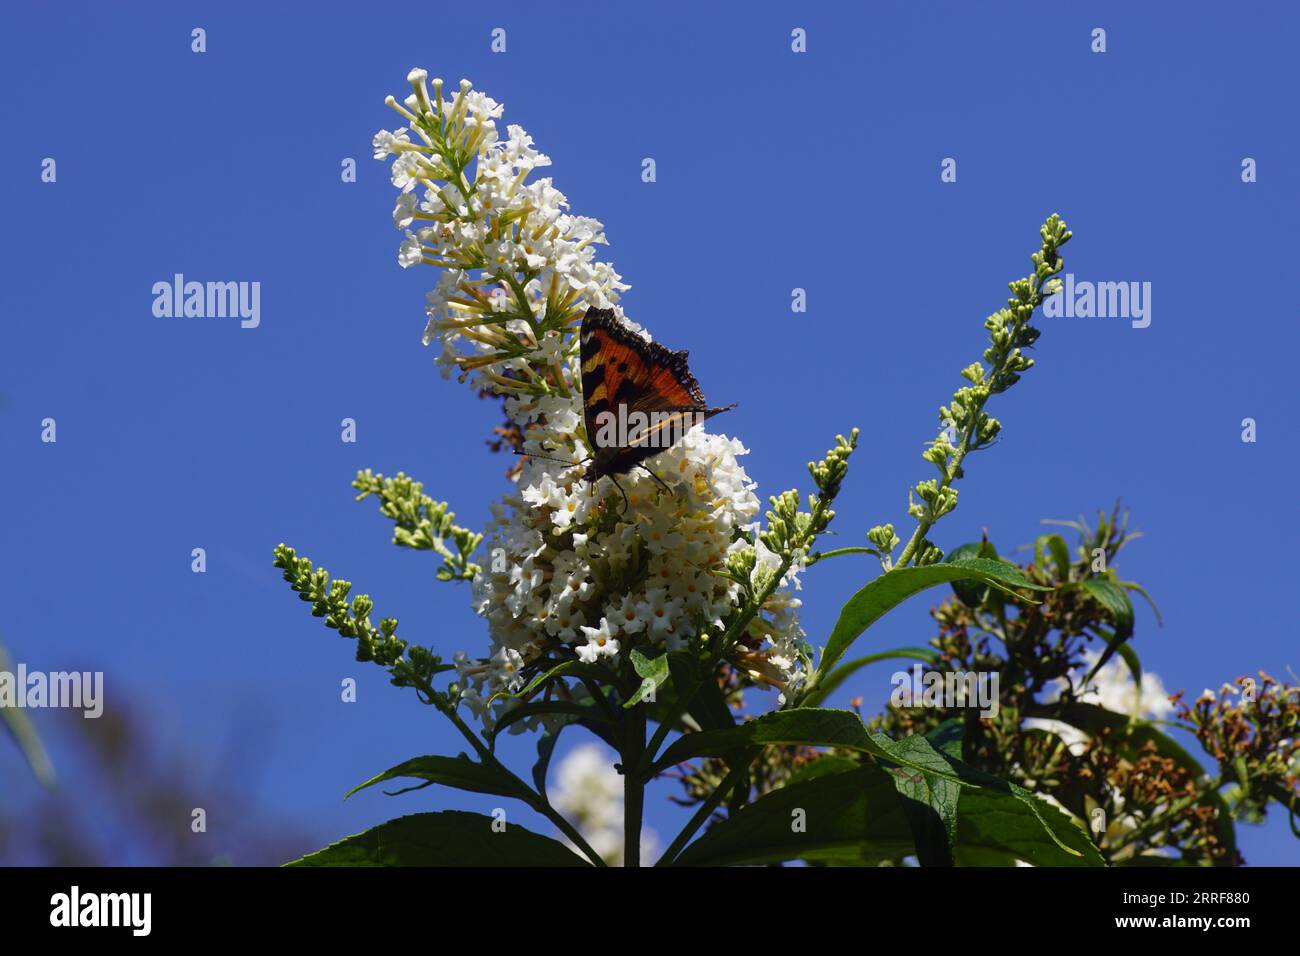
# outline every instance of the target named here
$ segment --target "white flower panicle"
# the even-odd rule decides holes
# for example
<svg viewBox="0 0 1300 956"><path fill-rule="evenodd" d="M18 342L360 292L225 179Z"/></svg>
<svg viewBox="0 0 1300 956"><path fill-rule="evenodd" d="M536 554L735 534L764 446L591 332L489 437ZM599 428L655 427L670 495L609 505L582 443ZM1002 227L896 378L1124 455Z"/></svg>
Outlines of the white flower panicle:
<svg viewBox="0 0 1300 956"><path fill-rule="evenodd" d="M503 107L464 81L452 99L443 98L442 82L417 69L409 75L415 93L403 105L387 100L409 126L375 134L375 157L392 160L392 182L399 192L393 222L406 235L398 253L401 265L430 264L444 270L429 297L424 342L440 344L440 369L505 398L506 415L524 436L525 459L515 490L496 505L486 541L488 560L473 584L474 608L489 624L491 651L483 660L456 655L461 698L489 727L517 704L527 676L566 660L620 667L634 648L653 653L682 650L728 624L744 598L742 585L724 573L733 554L754 549L760 503L738 458L747 452L739 441L694 428L648 462L670 491L646 473L618 476L627 501L608 478L586 481L583 464L592 446L582 420L577 328L587 308L609 308L632 330L650 337L623 315L618 295L628 287L609 263L595 260L595 247L606 242L600 221L566 213L567 202L548 177L527 182L534 169L551 164L521 127L510 125L503 140L495 129ZM731 661L755 679L783 690L802 679L796 567L742 634ZM585 687L554 680L545 693L585 698ZM538 724L536 719L511 723L512 733ZM755 555L760 570L773 563L769 552Z"/></svg>
<svg viewBox="0 0 1300 956"><path fill-rule="evenodd" d="M408 78L416 92L401 106L391 96L387 101L411 126L377 133L373 142L377 160L393 156L391 179L400 192L393 214L394 225L406 234L397 258L403 267L426 263L446 270L428 297L424 342L441 344L440 366L446 376L455 368L462 377L473 374L477 386L496 392L564 390L562 360L574 346L572 322L588 306L617 309L618 294L628 288L609 264L595 260L595 247L606 242L600 221L565 213L568 202L547 177L527 182L534 170L551 164L523 128L511 124L502 140L495 125L504 108L464 80L452 100L442 98L442 80L433 80L431 97L423 70L413 70Z"/></svg>

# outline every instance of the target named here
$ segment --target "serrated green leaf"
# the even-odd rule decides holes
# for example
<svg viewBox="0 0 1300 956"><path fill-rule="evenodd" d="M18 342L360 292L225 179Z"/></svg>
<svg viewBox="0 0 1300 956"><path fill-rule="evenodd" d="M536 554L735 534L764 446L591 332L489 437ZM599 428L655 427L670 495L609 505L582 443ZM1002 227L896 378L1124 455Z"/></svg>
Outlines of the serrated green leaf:
<svg viewBox="0 0 1300 956"><path fill-rule="evenodd" d="M962 722L956 718L950 718L925 734L925 738L934 748L952 759L960 760L962 756L962 746L964 734L964 728Z"/></svg>
<svg viewBox="0 0 1300 956"><path fill-rule="evenodd" d="M661 754L652 767L652 775L696 757L717 756L741 752L748 747L775 744L794 744L818 746L838 746L871 752L876 751L859 716L852 711L810 708L797 708L792 710L772 712L755 719L729 727L681 736Z"/></svg>
<svg viewBox="0 0 1300 956"><path fill-rule="evenodd" d="M950 866L953 862L953 848L956 842L958 807L961 785L949 776L949 757L937 750L924 737L908 737L897 741L896 753L907 757L915 766L890 768L913 836L918 860L922 866ZM915 768L930 767L934 773Z"/></svg>
<svg viewBox="0 0 1300 956"><path fill-rule="evenodd" d="M517 824L509 823L499 832L493 829L494 817L462 811L443 811L405 816L352 836L285 865L307 867L367 866L584 866L588 864L558 841L539 835Z"/></svg>
<svg viewBox="0 0 1300 956"><path fill-rule="evenodd" d="M957 846L979 846L1002 850L1034 866L1105 866L1104 860L1086 834L1058 809L1023 791L1025 799L1010 799L992 789L964 788L961 794L958 817Z"/></svg>

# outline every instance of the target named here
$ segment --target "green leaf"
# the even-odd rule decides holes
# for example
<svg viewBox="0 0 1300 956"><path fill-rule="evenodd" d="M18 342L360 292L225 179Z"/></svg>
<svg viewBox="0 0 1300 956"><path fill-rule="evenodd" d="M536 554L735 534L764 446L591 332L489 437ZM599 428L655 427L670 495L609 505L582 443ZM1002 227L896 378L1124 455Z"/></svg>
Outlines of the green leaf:
<svg viewBox="0 0 1300 956"><path fill-rule="evenodd" d="M831 772L772 791L712 826L676 858L675 866L753 865L801 859L817 862L876 863L905 856L914 850L910 831L890 775L875 765L861 764L845 772Z"/></svg>
<svg viewBox="0 0 1300 956"><path fill-rule="evenodd" d="M891 609L922 590L941 584L962 580L978 580L1021 600L1029 600L1016 594L1012 588L1050 590L1027 580L1017 567L1001 562L982 558L972 558L926 566L895 569L878 577L855 594L844 606L830 637L814 679L814 687L835 665L860 634Z"/></svg>
<svg viewBox="0 0 1300 956"><path fill-rule="evenodd" d="M1116 639L1122 642L1132 635L1134 630L1134 612L1132 603L1128 596L1120 586L1105 578L1090 578L1081 582L1082 588L1104 608L1114 625Z"/></svg>
<svg viewBox="0 0 1300 956"><path fill-rule="evenodd" d="M696 757L719 756L741 752L748 747L772 744L788 744L841 747L883 754L871 741L859 716L853 711L809 708L796 708L791 710L771 712L755 719L729 727L681 736L663 752L652 768L652 775Z"/></svg>
<svg viewBox="0 0 1300 956"><path fill-rule="evenodd" d="M1117 653L1128 667L1132 676L1138 692L1135 696L1136 706L1140 707L1141 703L1142 671L1139 657L1130 644L1125 643L1117 647Z"/></svg>
<svg viewBox="0 0 1300 956"><path fill-rule="evenodd" d="M978 820L977 843L1000 839L1030 863L1049 861L1057 865L1101 865L1102 859L1084 833L1070 822L1069 818L1020 787L974 769L938 751L924 738L914 737L896 741L883 734L869 734L858 715L852 711L804 708L774 712L731 728L686 735L678 739L653 766L654 773L698 756L724 756L747 747L775 744L825 746L855 750L872 755L890 767L905 768L957 784L962 788L958 838L967 800L975 792L985 795L972 804L983 816ZM1024 855L1033 849L1034 857Z"/></svg>
<svg viewBox="0 0 1300 956"><path fill-rule="evenodd" d="M895 861L918 851L894 775L875 763L858 763L845 757L827 756L808 765L782 789L772 791L713 826L682 852L673 865L692 866L755 865L801 859L817 865L876 865L883 861ZM1085 835L1054 807L1040 803L1041 823L1033 808L1021 800L980 786L961 786L954 846L958 864L1012 866L1018 858L1039 865L1102 865L1102 860ZM1060 847L1051 834L1078 850L1078 856ZM802 830L795 827L795 811L801 811ZM936 777L943 773L935 763Z"/></svg>
<svg viewBox="0 0 1300 956"><path fill-rule="evenodd" d="M979 542L966 543L955 548L945 557L945 563L951 564L973 559L985 559L998 562L1019 570L1016 565L1000 557L991 542L986 539ZM977 580L959 580L951 582L951 588L960 601L968 607L975 608L980 606L987 600L990 590L989 585Z"/></svg>
<svg viewBox="0 0 1300 956"><path fill-rule="evenodd" d="M815 779L833 773L839 773L858 769L863 765L861 761L850 757L831 754L826 754L804 765L794 772L784 785L789 786Z"/></svg>
<svg viewBox="0 0 1300 956"><path fill-rule="evenodd" d="M499 832L493 831L494 817L462 811L444 811L405 816L352 836L285 865L311 867L359 866L583 866L589 865L558 841L536 834L517 824L509 823Z"/></svg>
<svg viewBox="0 0 1300 956"><path fill-rule="evenodd" d="M1161 614L1158 607L1145 589L1140 585L1135 582L1128 582L1120 581L1120 586L1127 590L1131 590L1140 594L1146 601L1151 608L1156 619L1157 625L1162 627L1163 625Z"/></svg>
<svg viewBox="0 0 1300 956"><path fill-rule="evenodd" d="M925 738L933 747L952 759L960 760L962 755L962 748L964 729L961 721L956 718L950 718L926 733Z"/></svg>
<svg viewBox="0 0 1300 956"><path fill-rule="evenodd" d="M1061 535L1053 533L1040 536L1035 542L1035 562L1039 567L1043 567L1044 549L1049 553L1055 566L1058 580L1065 582L1069 580L1071 564L1069 548Z"/></svg>
<svg viewBox="0 0 1300 956"><path fill-rule="evenodd" d="M649 659L640 650L633 649L630 656L634 669L643 680L633 695L623 705L626 709L636 705L652 690L656 690L669 676L669 656L665 653Z"/></svg>
<svg viewBox="0 0 1300 956"><path fill-rule="evenodd" d="M967 607L975 608L982 605L987 596L988 588L984 583L965 580L951 582L951 588L956 597ZM989 556L982 554L985 542L973 542L960 545L953 549L945 558L948 562Z"/></svg>
<svg viewBox="0 0 1300 956"><path fill-rule="evenodd" d="M944 834L950 847L965 845L1001 850L1034 865L1068 866L1103 865L1104 861L1085 833L1067 816L1024 789L959 762L953 753L959 753L960 743L956 721L948 721L933 730L928 738L909 737L894 741L880 734L871 735L896 759L913 769L912 784L916 792L929 800L934 817L945 824ZM944 863L932 817L928 844L917 836L918 859L926 866L926 850L933 862ZM955 773L961 791L949 793L939 784ZM928 790L914 780L919 775L927 777ZM956 826L956 833L948 828L950 819Z"/></svg>
<svg viewBox="0 0 1300 956"><path fill-rule="evenodd" d="M1000 849L1034 866L1104 866L1105 862L1085 832L1060 810L1011 785L1022 797L1014 800L991 788L963 788L960 798L957 841L959 847L976 846Z"/></svg>
<svg viewBox="0 0 1300 956"><path fill-rule="evenodd" d="M1005 850L968 844L959 844L956 848L954 855L954 864L959 867L1013 867L1017 865L1017 858L1014 853Z"/></svg>
<svg viewBox="0 0 1300 956"><path fill-rule="evenodd" d="M842 665L817 684L802 702L804 706L817 707L849 677L861 668L880 661L890 659L914 659L933 664L938 661L939 652L933 648L913 647L904 647L865 656Z"/></svg>
<svg viewBox="0 0 1300 956"><path fill-rule="evenodd" d="M923 770L901 767L891 769L915 843L918 860L922 866L951 866L953 862L953 848L956 842L958 803L961 785L947 774L950 768L949 759L933 747L925 738L913 736L897 741L896 753L906 755L914 765L931 768L934 772L928 773Z"/></svg>
<svg viewBox="0 0 1300 956"><path fill-rule="evenodd" d="M1288 821L1292 832L1295 837L1300 838L1300 827L1297 820L1297 811L1300 806L1300 798L1295 793L1288 790L1274 780L1265 783L1264 788L1267 796L1287 809L1289 814Z"/></svg>
<svg viewBox="0 0 1300 956"><path fill-rule="evenodd" d="M415 778L472 792L500 795L530 801L533 795L522 782L505 770L473 761L464 755L457 757L427 755L410 759L372 778L349 791L345 799L362 790L396 778Z"/></svg>
<svg viewBox="0 0 1300 956"><path fill-rule="evenodd" d="M567 660L536 676L521 690L513 694L499 691L489 699L489 703L499 698L516 699L526 699L544 684L563 676L571 675L578 676L587 676L600 680L607 680L610 674L598 665L590 664L577 660Z"/></svg>
<svg viewBox="0 0 1300 956"><path fill-rule="evenodd" d="M1081 582L1081 587L1103 607L1115 628L1113 636L1085 679L1085 684L1091 680L1109 660L1114 654L1134 633L1134 609L1131 601L1123 589L1110 580L1102 578L1090 578Z"/></svg>

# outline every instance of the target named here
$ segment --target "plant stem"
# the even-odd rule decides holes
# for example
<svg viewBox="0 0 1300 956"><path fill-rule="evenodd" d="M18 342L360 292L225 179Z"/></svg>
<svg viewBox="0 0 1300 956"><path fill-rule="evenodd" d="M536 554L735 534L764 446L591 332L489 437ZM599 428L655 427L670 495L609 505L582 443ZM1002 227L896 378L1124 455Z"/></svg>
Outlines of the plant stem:
<svg viewBox="0 0 1300 956"><path fill-rule="evenodd" d="M644 706L634 707L627 723L628 727L623 756L624 798L624 867L639 867L645 781L638 770L645 746L646 719Z"/></svg>
<svg viewBox="0 0 1300 956"><path fill-rule="evenodd" d="M969 449L969 444L975 430L979 414L987 401L987 398L977 404L969 415L959 443L956 449L949 467L945 471L938 484L937 489L940 493L952 484L953 476L957 474L963 460ZM930 529L939 519L928 515L920 519L898 560L891 566L896 570L907 566L908 562L913 558L916 550Z"/></svg>
<svg viewBox="0 0 1300 956"><path fill-rule="evenodd" d="M977 438L980 416L988 401L996 392L991 391L970 408L960 439L946 468L942 469L942 475L937 487L940 492L949 487L961 472L961 466L966 456L972 449L972 441ZM903 568L915 557L915 553L928 532L942 515L927 514L918 519L918 524L893 568ZM1036 273L1029 277L1031 284L1029 304L1030 308L1024 319L1011 325L1008 341L1014 343L1016 335L1032 318L1034 312L1042 303L1044 298L1041 292L1043 277ZM1006 374L1010 358L1016 351L1015 345L1008 345L982 381L991 386L997 385Z"/></svg>
<svg viewBox="0 0 1300 956"><path fill-rule="evenodd" d="M857 546L853 546L817 553L810 555L805 566L810 566L821 560L828 558L852 554L864 554L877 555L878 553L875 549Z"/></svg>

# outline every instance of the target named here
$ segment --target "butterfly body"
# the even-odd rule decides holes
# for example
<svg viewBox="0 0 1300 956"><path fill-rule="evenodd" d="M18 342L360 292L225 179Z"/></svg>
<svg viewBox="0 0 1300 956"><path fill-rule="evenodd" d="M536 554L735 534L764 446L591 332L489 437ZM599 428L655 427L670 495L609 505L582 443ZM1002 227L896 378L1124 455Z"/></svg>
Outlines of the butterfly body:
<svg viewBox="0 0 1300 956"><path fill-rule="evenodd" d="M686 351L675 352L658 343L648 342L621 322L612 310L587 309L580 328L580 352L584 421L592 456L585 477L593 481L626 473L675 444L694 425L736 406L710 407L688 366Z"/></svg>

